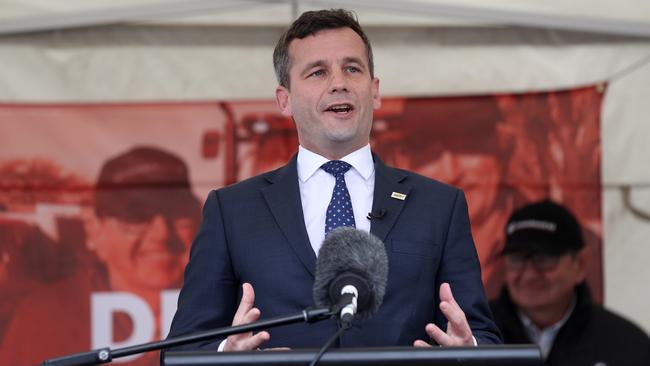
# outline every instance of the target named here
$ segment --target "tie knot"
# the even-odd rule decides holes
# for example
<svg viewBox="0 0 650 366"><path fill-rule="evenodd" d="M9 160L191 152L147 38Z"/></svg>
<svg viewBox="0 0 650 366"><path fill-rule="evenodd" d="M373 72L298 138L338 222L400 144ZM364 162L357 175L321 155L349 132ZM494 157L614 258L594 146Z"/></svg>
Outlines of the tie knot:
<svg viewBox="0 0 650 366"><path fill-rule="evenodd" d="M332 160L325 163L320 167L328 173L333 175L336 177L345 174L352 166L346 162L339 160Z"/></svg>

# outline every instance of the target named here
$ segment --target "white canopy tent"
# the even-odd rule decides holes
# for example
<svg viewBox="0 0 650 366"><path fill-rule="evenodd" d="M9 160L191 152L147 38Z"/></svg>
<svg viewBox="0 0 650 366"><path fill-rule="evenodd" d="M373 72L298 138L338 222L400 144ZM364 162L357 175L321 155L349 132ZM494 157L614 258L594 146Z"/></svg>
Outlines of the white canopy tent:
<svg viewBox="0 0 650 366"><path fill-rule="evenodd" d="M499 25L544 27L548 28L636 36L650 36L650 4L641 0L627 0L614 3L610 0L561 2L557 0L540 2L532 0L518 1L499 0L488 3L476 0L407 0L397 1L373 0L359 1L261 0L214 0L166 1L146 0L128 1L122 0L108 1L98 0L81 2L74 0L67 0L54 3L41 0L10 0L0 16L0 32L4 34L120 23L136 21L186 18L180 22L201 22L207 24L266 25L284 25L301 12L308 8L339 7L353 8L368 15L365 21L366 25L425 25L454 23L465 25L478 22Z"/></svg>
<svg viewBox="0 0 650 366"><path fill-rule="evenodd" d="M515 0L483 1L474 0L370 1L208 1L103 0L85 1L4 0L0 6L0 102L91 102L271 98L275 85L270 55L277 38L295 15L309 8L342 7L356 10L372 39L383 95L438 95L543 90L609 82L602 118L602 159L605 304L634 320L650 333L650 294L646 291L650 270L646 262L650 255L650 223L642 212L650 212L650 171L648 167L650 127L646 120L650 110L650 2L640 0L552 1ZM627 208L632 203L638 213Z"/></svg>

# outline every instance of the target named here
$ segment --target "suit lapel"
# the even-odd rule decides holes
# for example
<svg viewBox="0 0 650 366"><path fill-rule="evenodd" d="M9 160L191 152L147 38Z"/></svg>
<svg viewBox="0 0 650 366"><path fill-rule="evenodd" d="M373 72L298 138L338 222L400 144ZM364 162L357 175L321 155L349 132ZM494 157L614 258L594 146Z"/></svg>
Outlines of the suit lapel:
<svg viewBox="0 0 650 366"><path fill-rule="evenodd" d="M295 253L311 275L314 275L316 263L316 256L310 244L309 238L305 227L298 183L296 154L291 161L284 167L278 170L275 175L270 176L266 178L271 184L261 190L273 216Z"/></svg>
<svg viewBox="0 0 650 366"><path fill-rule="evenodd" d="M405 173L399 170L387 167L377 156L373 154L375 162L375 182L372 213L385 212L382 218L371 220L371 228L370 232L375 235L380 239L384 241L395 223L408 198L411 187L403 182L407 176Z"/></svg>
<svg viewBox="0 0 650 366"><path fill-rule="evenodd" d="M297 173L297 160L295 155L286 166L266 178L271 184L261 190L273 216L294 251L309 273L313 276L315 272L316 262L316 256L310 244L309 239L304 223ZM373 155L375 162L375 185L372 212L379 212L385 209L385 214L382 218L372 220L370 232L384 241L395 223L408 197L411 187L403 183L407 175L399 170L387 167L377 156ZM402 194L406 196L404 200L392 197L394 193Z"/></svg>

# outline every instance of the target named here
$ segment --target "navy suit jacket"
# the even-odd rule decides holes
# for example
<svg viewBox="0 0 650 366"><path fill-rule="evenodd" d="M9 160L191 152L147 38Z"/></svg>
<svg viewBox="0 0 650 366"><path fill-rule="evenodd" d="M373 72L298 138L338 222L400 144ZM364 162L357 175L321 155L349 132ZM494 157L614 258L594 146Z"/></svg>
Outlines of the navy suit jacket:
<svg viewBox="0 0 650 366"><path fill-rule="evenodd" d="M262 319L292 314L314 305L311 295L317 258L310 244L304 224L295 156L286 166L210 193L205 204L201 229L193 244L170 335L174 336L230 325L241 295L241 283L250 282L255 291L255 306L261 310ZM371 319L358 322L341 337L340 346L351 347L411 345L415 339L429 340L424 328L427 323L434 322L444 330L447 322L439 308L439 288L442 282L449 282L456 300L464 311L474 336L480 344L501 343L500 333L492 319L482 285L478 258L471 234L466 201L461 190L413 173L388 167L375 156L375 180L373 212L385 210L385 216L371 221L371 232L385 243L389 264L388 284L382 307ZM300 324L271 329L271 340L265 347L313 348L322 346L337 329L336 321L329 320L314 324ZM216 349L220 340L185 346L181 349ZM402 193L407 197L403 200L390 197L393 192Z"/></svg>

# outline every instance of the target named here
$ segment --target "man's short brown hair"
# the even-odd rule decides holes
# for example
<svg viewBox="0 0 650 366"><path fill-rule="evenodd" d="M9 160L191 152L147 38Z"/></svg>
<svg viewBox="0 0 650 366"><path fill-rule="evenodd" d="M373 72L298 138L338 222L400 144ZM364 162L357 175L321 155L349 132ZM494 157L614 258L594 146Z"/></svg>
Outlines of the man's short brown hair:
<svg viewBox="0 0 650 366"><path fill-rule="evenodd" d="M310 35L314 35L320 31L330 29L349 28L359 35L364 43L366 50L370 75L374 78L374 67L372 49L368 38L358 22L354 12L343 9L331 9L329 10L307 11L294 21L290 27L282 36L279 40L275 48L273 56L273 62L277 80L280 85L289 88L290 82L289 75L290 61L288 49L291 42L295 39L303 39Z"/></svg>

